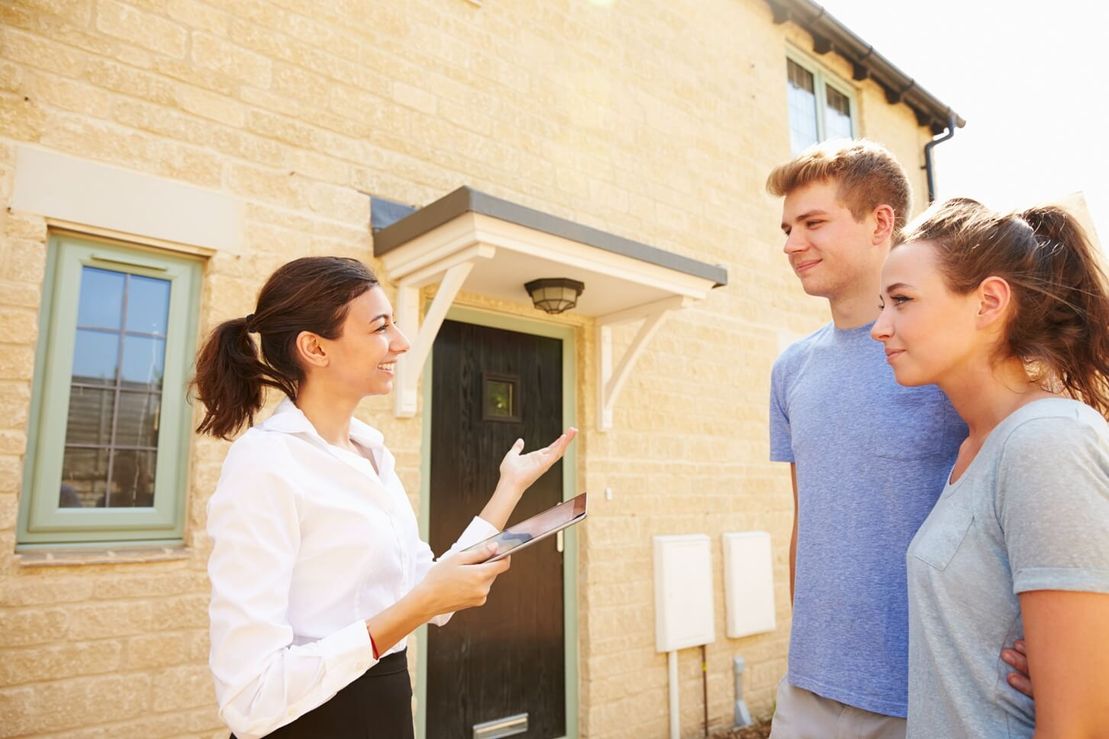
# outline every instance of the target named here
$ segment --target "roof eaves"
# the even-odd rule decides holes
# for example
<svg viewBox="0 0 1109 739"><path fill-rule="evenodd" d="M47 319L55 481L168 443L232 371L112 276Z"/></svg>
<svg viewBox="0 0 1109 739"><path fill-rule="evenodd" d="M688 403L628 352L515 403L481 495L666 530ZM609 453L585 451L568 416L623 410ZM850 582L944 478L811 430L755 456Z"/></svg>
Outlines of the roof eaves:
<svg viewBox="0 0 1109 739"><path fill-rule="evenodd" d="M904 103L914 111L918 124L929 127L935 136L950 128L952 120L957 127L965 126L965 120L954 111L922 87L846 26L828 13L824 7L810 0L764 0L772 11L774 23L779 24L791 21L805 30L813 37L813 52L820 55L832 52L837 53L851 64L855 82L870 78L883 89L887 102L891 104Z"/></svg>

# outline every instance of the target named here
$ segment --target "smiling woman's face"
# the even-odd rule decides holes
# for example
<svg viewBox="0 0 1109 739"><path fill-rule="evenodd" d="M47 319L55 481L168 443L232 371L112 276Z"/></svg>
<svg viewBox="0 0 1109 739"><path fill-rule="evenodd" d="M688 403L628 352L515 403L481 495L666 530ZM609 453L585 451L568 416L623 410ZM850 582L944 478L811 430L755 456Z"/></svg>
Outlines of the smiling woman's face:
<svg viewBox="0 0 1109 739"><path fill-rule="evenodd" d="M909 242L894 249L886 260L882 273L882 311L872 330L872 337L884 343L887 358L900 384L910 386L941 383L956 373L983 348L981 344L987 337L976 330L979 300L975 291L961 296L949 290L939 269L935 250L928 241Z"/></svg>
<svg viewBox="0 0 1109 739"><path fill-rule="evenodd" d="M339 338L319 340L329 359L327 369L327 382L336 382L356 397L391 393L395 374L395 360L410 348L409 342L394 322L392 306L381 287L375 286L351 301Z"/></svg>

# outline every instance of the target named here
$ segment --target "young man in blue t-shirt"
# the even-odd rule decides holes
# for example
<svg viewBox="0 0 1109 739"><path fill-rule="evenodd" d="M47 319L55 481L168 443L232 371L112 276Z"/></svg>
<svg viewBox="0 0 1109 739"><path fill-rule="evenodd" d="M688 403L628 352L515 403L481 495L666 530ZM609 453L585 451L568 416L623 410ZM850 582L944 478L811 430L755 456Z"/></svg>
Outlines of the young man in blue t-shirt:
<svg viewBox="0 0 1109 739"><path fill-rule="evenodd" d="M793 614L787 677L779 685L772 739L826 737L903 738L907 705L907 599L905 551L941 490L967 429L938 388L898 386L880 344L868 336L879 311L880 270L907 217L910 200L908 179L899 163L883 147L868 141L840 142L815 146L769 174L767 191L784 199L781 227L787 236L784 251L807 294L828 299L833 322L786 348L773 367L770 406L771 459L791 463L796 514L789 555Z"/></svg>

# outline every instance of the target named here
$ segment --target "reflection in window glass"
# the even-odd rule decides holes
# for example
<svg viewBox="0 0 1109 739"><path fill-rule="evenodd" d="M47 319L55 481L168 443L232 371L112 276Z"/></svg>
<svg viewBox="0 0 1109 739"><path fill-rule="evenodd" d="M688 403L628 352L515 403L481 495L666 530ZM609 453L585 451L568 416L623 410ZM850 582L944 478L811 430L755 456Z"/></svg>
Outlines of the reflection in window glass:
<svg viewBox="0 0 1109 739"><path fill-rule="evenodd" d="M831 87L826 87L826 113L825 118L827 138L851 138L853 134L852 125L850 100L847 96Z"/></svg>
<svg viewBox="0 0 1109 739"><path fill-rule="evenodd" d="M124 336L124 341L121 375L122 382L130 386L136 384L149 386L153 389L160 389L164 365L165 343L163 339L129 336Z"/></svg>
<svg viewBox="0 0 1109 739"><path fill-rule="evenodd" d="M115 439L117 445L155 448L157 444L157 434L161 395L157 393L142 393L121 391L119 395L118 416L116 420Z"/></svg>
<svg viewBox="0 0 1109 739"><path fill-rule="evenodd" d="M83 507L104 507L108 467L109 450L102 449L67 448L63 460L59 502L59 506L64 508Z"/></svg>
<svg viewBox="0 0 1109 739"><path fill-rule="evenodd" d="M84 327L93 327L115 329L119 329L122 312L122 305L126 275L119 272L83 266L79 299L78 316L78 325Z"/></svg>
<svg viewBox="0 0 1109 739"><path fill-rule="evenodd" d="M112 412L115 400L114 390L74 386L70 393L66 439L67 445L85 445L110 446L112 426Z"/></svg>
<svg viewBox="0 0 1109 739"><path fill-rule="evenodd" d="M85 384L114 385L116 381L116 373L119 343L119 333L78 329L76 333L73 367L73 382Z"/></svg>
<svg viewBox="0 0 1109 739"><path fill-rule="evenodd" d="M790 122L791 146L793 151L800 151L818 141L817 111L814 76L792 60L788 60L788 99Z"/></svg>
<svg viewBox="0 0 1109 739"><path fill-rule="evenodd" d="M120 450L114 453L112 463L107 495L106 507L153 507L154 476L156 451Z"/></svg>
<svg viewBox="0 0 1109 739"><path fill-rule="evenodd" d="M84 266L82 270L69 407L63 463L63 477L59 498L59 507L153 507L156 452L164 370L170 289L170 281Z"/></svg>
<svg viewBox="0 0 1109 739"><path fill-rule="evenodd" d="M169 283L165 280L133 275L129 275L127 295L126 330L134 332L150 333L165 336L169 302Z"/></svg>

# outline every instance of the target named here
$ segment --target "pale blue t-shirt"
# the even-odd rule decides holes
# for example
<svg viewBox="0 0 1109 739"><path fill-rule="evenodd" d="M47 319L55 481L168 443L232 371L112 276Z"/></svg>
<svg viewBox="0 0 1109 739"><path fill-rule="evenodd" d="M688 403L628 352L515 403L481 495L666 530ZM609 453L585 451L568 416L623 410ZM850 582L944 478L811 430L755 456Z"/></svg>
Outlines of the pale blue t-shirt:
<svg viewBox="0 0 1109 739"><path fill-rule="evenodd" d="M904 718L907 712L908 626L905 551L942 489L967 429L937 386L910 388L897 385L881 344L870 337L870 325L842 331L829 324L787 348L773 367L770 409L771 460L796 463L798 490L798 526L795 585L788 669L789 683L825 697L875 713Z"/></svg>
<svg viewBox="0 0 1109 739"><path fill-rule="evenodd" d="M910 689L908 737L924 739L935 737L1033 737L1035 719L1033 700L1011 689L1005 679L1011 668L1000 660L1001 649L1025 635L1018 594L1038 590L1109 592L1109 425L1095 410L1073 399L1051 398L1032 402L1015 411L991 431L975 458L957 481L946 488L909 547L907 559L910 600Z"/></svg>

